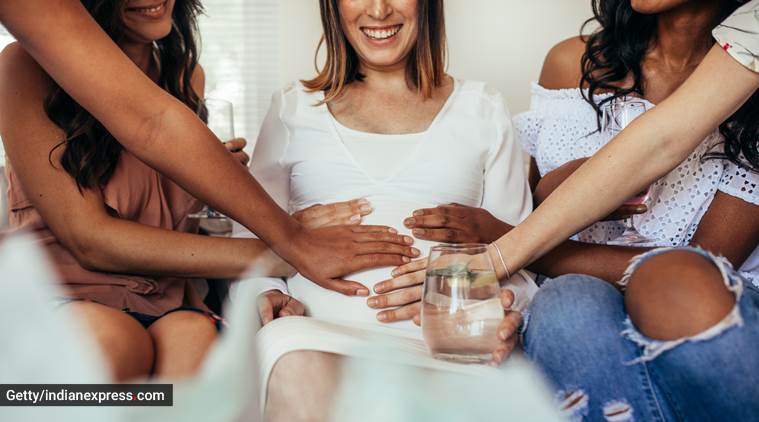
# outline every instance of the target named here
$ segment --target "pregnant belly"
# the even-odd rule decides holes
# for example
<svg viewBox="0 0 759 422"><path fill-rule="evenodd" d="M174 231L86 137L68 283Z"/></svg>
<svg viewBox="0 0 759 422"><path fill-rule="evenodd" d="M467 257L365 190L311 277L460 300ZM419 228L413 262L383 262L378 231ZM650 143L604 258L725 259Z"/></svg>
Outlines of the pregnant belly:
<svg viewBox="0 0 759 422"><path fill-rule="evenodd" d="M320 287L299 274L289 280L288 284L291 294L305 305L309 316L327 320L349 322L374 323L406 330L420 331L411 321L387 324L380 323L376 317L378 311L368 307L366 297L349 297ZM388 200L369 197L375 211L364 219L363 224L368 225L385 225L395 228L400 233L410 235L410 231L403 226L403 220L409 216L415 209L431 207L436 205ZM391 272L394 267L385 267L358 272L345 277L345 279L358 282L366 286L373 292L374 285L380 282L391 278ZM418 248L421 252L423 257L427 257L430 247L435 243L415 239L414 247Z"/></svg>

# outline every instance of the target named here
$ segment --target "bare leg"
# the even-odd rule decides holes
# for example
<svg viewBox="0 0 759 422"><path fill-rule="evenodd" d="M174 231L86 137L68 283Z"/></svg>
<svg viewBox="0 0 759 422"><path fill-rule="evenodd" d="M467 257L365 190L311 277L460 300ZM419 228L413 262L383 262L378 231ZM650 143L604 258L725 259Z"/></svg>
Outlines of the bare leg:
<svg viewBox="0 0 759 422"><path fill-rule="evenodd" d="M715 325L728 315L735 304L735 296L726 288L719 270L711 262L696 253L685 251L673 251L655 256L643 263L632 275L625 296L625 305L632 322L640 332L650 338L661 340L672 340L695 335Z"/></svg>
<svg viewBox="0 0 759 422"><path fill-rule="evenodd" d="M334 354L315 351L296 351L284 355L275 365L272 371L268 385L268 398L265 407L266 421L273 422L319 422L328 420L334 404L335 395L341 377L343 357Z"/></svg>
<svg viewBox="0 0 759 422"><path fill-rule="evenodd" d="M116 381L121 382L137 378L145 378L149 376L153 361L154 354L152 341L147 332L141 324L128 315L116 309L103 305L91 302L77 301L66 305L77 315L85 320L101 349L112 371L113 376Z"/></svg>
<svg viewBox="0 0 759 422"><path fill-rule="evenodd" d="M173 378L181 378L193 375L201 365L206 354L217 337L217 332L214 324L207 316L197 312L189 311L178 311L167 314L149 326L148 331L153 340L155 347L155 359L154 374L157 376Z"/></svg>

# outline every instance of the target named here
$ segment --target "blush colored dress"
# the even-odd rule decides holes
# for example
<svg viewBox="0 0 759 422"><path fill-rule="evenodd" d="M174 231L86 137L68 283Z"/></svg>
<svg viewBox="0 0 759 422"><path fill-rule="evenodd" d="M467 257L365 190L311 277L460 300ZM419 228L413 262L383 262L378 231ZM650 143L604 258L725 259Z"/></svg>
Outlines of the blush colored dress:
<svg viewBox="0 0 759 422"><path fill-rule="evenodd" d="M83 268L49 228L23 191L11 162L7 162L6 171L8 182L9 223L11 230L23 230L34 233L49 255L63 283L67 297L97 302L117 309L156 316L182 306L190 306L203 310L207 309L189 279L169 277L151 277L90 271ZM186 217L190 210L200 206L197 201L175 184L127 152L123 150L114 174L102 190L102 194L109 213L120 218L146 225L175 231L190 231L192 224Z"/></svg>

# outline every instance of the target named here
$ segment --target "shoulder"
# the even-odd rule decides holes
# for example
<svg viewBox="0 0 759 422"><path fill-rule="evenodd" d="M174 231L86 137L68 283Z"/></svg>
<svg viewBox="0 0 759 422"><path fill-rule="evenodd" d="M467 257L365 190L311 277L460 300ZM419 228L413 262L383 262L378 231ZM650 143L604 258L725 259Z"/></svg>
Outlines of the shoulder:
<svg viewBox="0 0 759 422"><path fill-rule="evenodd" d="M289 115L295 113L297 110L304 111L312 109L317 109L324 97L322 91L311 91L304 86L300 81L290 81L272 94L271 108L279 109L281 113L287 111Z"/></svg>
<svg viewBox="0 0 759 422"><path fill-rule="evenodd" d="M586 48L586 43L584 38L578 36L562 41L554 46L548 53L544 61L539 83L543 87L549 89L555 89L578 88L582 74L581 69L581 60Z"/></svg>
<svg viewBox="0 0 759 422"><path fill-rule="evenodd" d="M203 68L200 64L197 64L194 69L192 73L190 82L193 88L197 92L201 95L205 87L205 72Z"/></svg>
<svg viewBox="0 0 759 422"><path fill-rule="evenodd" d="M507 105L503 95L499 89L492 85L482 81L456 79L457 86L452 95L458 96L455 100L465 108L481 116L494 117L499 117L504 114L509 114Z"/></svg>
<svg viewBox="0 0 759 422"><path fill-rule="evenodd" d="M20 115L26 116L24 118L28 123L29 116L36 116L40 115L41 106L50 92L52 81L37 62L17 43L13 43L5 48L0 54L0 111L0 121L5 130L7 124L19 124Z"/></svg>
<svg viewBox="0 0 759 422"><path fill-rule="evenodd" d="M5 96L12 93L11 91L18 91L23 90L27 95L36 92L47 93L51 80L37 62L16 42L7 46L0 54L0 95Z"/></svg>

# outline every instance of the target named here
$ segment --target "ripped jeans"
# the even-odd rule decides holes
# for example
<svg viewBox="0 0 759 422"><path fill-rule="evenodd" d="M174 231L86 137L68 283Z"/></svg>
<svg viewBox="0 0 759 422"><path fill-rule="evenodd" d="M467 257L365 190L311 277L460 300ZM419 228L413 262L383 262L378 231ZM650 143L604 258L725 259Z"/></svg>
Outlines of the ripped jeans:
<svg viewBox="0 0 759 422"><path fill-rule="evenodd" d="M602 421L699 421L704 420L759 421L759 290L749 282L745 282L724 262L696 249L688 248L714 261L725 277L725 284L738 298L736 308L718 325L696 336L670 342L657 341L646 338L632 326L626 313L622 293L606 282L587 275L568 275L547 281L536 294L525 318L524 347L527 354L544 372L557 388L559 403L571 420ZM637 265L658 251L653 251L639 258L633 266Z"/></svg>

